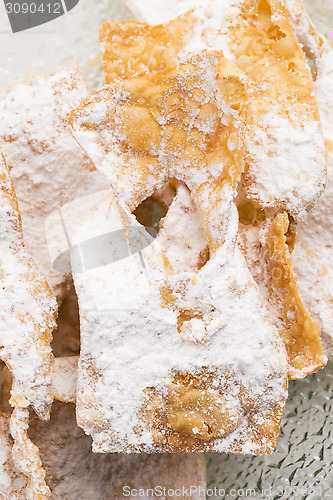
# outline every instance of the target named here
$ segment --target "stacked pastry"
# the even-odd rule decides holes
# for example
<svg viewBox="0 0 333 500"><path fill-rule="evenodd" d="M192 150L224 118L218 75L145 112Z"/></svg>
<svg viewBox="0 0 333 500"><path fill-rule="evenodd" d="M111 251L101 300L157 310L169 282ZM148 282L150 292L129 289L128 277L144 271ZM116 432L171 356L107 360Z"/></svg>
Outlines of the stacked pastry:
<svg viewBox="0 0 333 500"><path fill-rule="evenodd" d="M105 23L101 28L101 46L107 85L89 97L80 67L74 63L47 76L35 74L22 83L0 92L0 147L4 155L1 178L2 290L0 357L4 364L0 388L1 493L9 498L97 498L121 498L127 482L134 488L196 486L191 498L203 497L204 471L201 455L193 452L211 451L267 455L274 450L287 395L287 380L301 378L325 365L316 308L306 308L292 261L298 227L301 241L311 240L313 220L321 217L321 203L329 204L329 192L324 191L326 180L325 138L330 122L327 89L332 54L310 23L300 3L271 0L172 2L127 1L142 22ZM311 54L319 69L315 83L305 57ZM48 420L53 399L57 399L47 424L33 417L29 431L29 405L41 419ZM6 164L10 167L22 215L23 233L17 204ZM58 325L51 345L57 306L46 279L58 300ZM78 299L80 322L78 326L71 272ZM295 262L302 269L302 255L299 250ZM146 226L159 228L155 239ZM27 248L44 274L45 280L30 257ZM325 332L332 316L326 310ZM41 240L45 222L48 242ZM89 441L80 428L92 438L92 454ZM71 270L66 259L71 253Z"/></svg>
<svg viewBox="0 0 333 500"><path fill-rule="evenodd" d="M79 349L77 309L66 265L52 267L48 254L44 225L47 218L59 206L87 193L98 191L104 186L92 164L73 139L66 125L67 114L88 92L80 66L74 63L49 75L33 75L24 82L2 91L0 105L6 122L1 127L1 147L10 165L21 209L25 241L51 286L59 304L58 322L55 330L56 303L49 288L24 248L19 214L5 161L1 173L2 199L1 231L2 237L2 310L1 359L6 363L1 365L0 389L1 397L1 445L0 498L48 498L51 491L54 498L90 498L96 494L102 498L106 493L114 498L122 498L122 487L130 482L132 488L147 488L160 484L174 488L203 487L205 479L203 459L199 455L160 457L143 456L140 461L120 456L103 456L96 458L90 450L90 441L76 425L75 415L77 356ZM34 444L30 441L27 432L29 417L28 409L29 403L41 418L47 419L53 398L61 402L54 403L48 423L33 417L29 432ZM51 333L54 328L54 340L51 347ZM142 479L143 469L147 475Z"/></svg>

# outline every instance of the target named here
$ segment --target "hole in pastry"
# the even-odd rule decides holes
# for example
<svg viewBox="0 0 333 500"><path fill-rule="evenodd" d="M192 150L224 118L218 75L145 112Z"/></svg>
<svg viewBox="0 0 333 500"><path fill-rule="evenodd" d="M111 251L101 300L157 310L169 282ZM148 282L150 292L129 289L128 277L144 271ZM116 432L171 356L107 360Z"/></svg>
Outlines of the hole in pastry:
<svg viewBox="0 0 333 500"><path fill-rule="evenodd" d="M288 214L289 223L288 230L286 234L286 242L289 249L289 251L291 254L295 246L296 240L296 236L297 228L296 223L294 219L291 215Z"/></svg>
<svg viewBox="0 0 333 500"><path fill-rule="evenodd" d="M158 234L160 246L166 258L166 268L170 268L173 273L192 272L197 272L210 260L210 254L207 242L203 230L198 211L191 197L190 192L185 183L172 178L168 184L155 192L141 203L133 212L138 222L144 226L148 232L150 227L155 232L154 237Z"/></svg>
<svg viewBox="0 0 333 500"><path fill-rule="evenodd" d="M176 180L172 180L160 189L155 191L151 196L142 201L138 207L133 212L138 222L147 228L153 228L155 235L158 234L160 227L160 222L165 216L176 194Z"/></svg>
<svg viewBox="0 0 333 500"><path fill-rule="evenodd" d="M238 210L239 218L240 223L248 225L257 226L261 224L265 219L265 211L261 208L254 202L247 199L243 199L237 206Z"/></svg>
<svg viewBox="0 0 333 500"><path fill-rule="evenodd" d="M11 389L12 385L12 377L10 372L4 362L0 361L0 412L11 414L11 408L9 404L10 394Z"/></svg>
<svg viewBox="0 0 333 500"><path fill-rule="evenodd" d="M80 351L80 337L79 314L78 300L75 291L73 282L72 281L70 287L60 306L57 321L57 328L53 333L52 350L55 357L72 356L78 355Z"/></svg>
<svg viewBox="0 0 333 500"><path fill-rule="evenodd" d="M161 206L157 200L156 200L151 196L146 199L137 207L133 213L140 224L146 227L149 232L149 228L155 229L155 234L159 232L159 227L161 219L164 218L166 214L166 210Z"/></svg>

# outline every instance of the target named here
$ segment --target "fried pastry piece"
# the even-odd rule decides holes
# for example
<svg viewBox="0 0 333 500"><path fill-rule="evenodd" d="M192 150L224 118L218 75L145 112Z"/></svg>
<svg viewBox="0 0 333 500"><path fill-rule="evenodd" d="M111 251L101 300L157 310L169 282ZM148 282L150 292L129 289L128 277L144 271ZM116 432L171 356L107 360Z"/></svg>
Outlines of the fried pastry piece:
<svg viewBox="0 0 333 500"><path fill-rule="evenodd" d="M258 221L254 224L245 223L241 224L238 240L241 249L251 270L255 280L268 303L272 318L277 326L287 351L289 360L289 378L294 379L302 378L324 366L326 362L320 339L320 327L318 321L312 318L303 304L292 262L290 253L294 240L290 231L290 224L286 213L282 213L275 216L268 217L263 221Z"/></svg>
<svg viewBox="0 0 333 500"><path fill-rule="evenodd" d="M7 413L0 412L0 475L1 479L0 486L0 497L4 499L19 500L41 500L49 498L49 490L45 483L45 473L41 465L38 448L32 443L27 434L29 411L25 408L20 408L16 407L11 417ZM13 446L12 439L12 435L15 441Z"/></svg>
<svg viewBox="0 0 333 500"><path fill-rule="evenodd" d="M29 425L29 409L16 406L13 410L10 419L10 431L14 441L12 452L14 462L27 478L27 484L25 489L26 499L31 500L37 498L41 500L49 498L49 489L45 482L45 472L42 466L38 448L30 439L27 432Z"/></svg>
<svg viewBox="0 0 333 500"><path fill-rule="evenodd" d="M0 498L15 500L23 499L26 485L27 479L21 472L15 464L12 457L12 439L10 435L9 420L9 416L11 412L11 408L9 404L11 385L12 387L12 378L8 369L4 363L0 360L0 480Z"/></svg>
<svg viewBox="0 0 333 500"><path fill-rule="evenodd" d="M241 223L239 227L238 244L244 256L263 298L265 298L271 317L278 329L288 356L288 375L290 379L300 379L324 366L326 362L320 339L320 327L318 321L312 318L306 309L299 289L291 258L291 253L296 240L295 227L290 223L286 214L280 214L275 217L266 217L264 212L250 202L239 207ZM202 230L198 212L193 202L186 192L186 187L180 185L175 199L171 206L167 217L162 223L160 242L172 266L177 272L200 269L209 259L209 250Z"/></svg>
<svg viewBox="0 0 333 500"><path fill-rule="evenodd" d="M112 498L112 500L120 500L128 490L136 496L139 489L143 490L166 487L165 499L171 500L188 498L188 490L191 486L192 498L199 499L204 498L205 480L205 467L203 456L199 454L145 455L96 455L91 452L90 438L77 427L74 406L57 402L53 405L49 422L44 423L35 417L31 418L29 435L33 442L37 444L46 473L46 480L50 488L50 499L71 500L75 498L86 500L93 498ZM12 449L9 427L9 413L2 411L6 404L6 392L0 390L0 478L0 497L16 500L43 498L38 490L36 483L27 488L27 478L16 467L11 457ZM71 373L72 383L76 378L76 368L77 358L73 357L70 363L66 359L58 358L57 376L63 379L65 373ZM63 398L68 401L74 397L69 383L62 385ZM33 458L33 450L29 452L29 459ZM171 491L179 488L180 493ZM64 372L63 365L68 365ZM69 363L72 368L68 371Z"/></svg>
<svg viewBox="0 0 333 500"><path fill-rule="evenodd" d="M69 117L76 138L111 184L113 190L91 204L83 215L73 217L74 207L69 207L63 215L73 249L86 247L85 243L106 233L124 232L124 245L116 248L113 262L103 262L93 268L84 254L81 268L74 262L75 284L79 299L82 342L79 366L77 405L78 424L93 437L93 450L101 452L208 450L258 454L271 452L274 447L285 402L287 373L285 352L249 271L236 245L237 227L237 210L233 202L243 166L242 119L244 90L236 69L219 54L202 53L172 71L119 81L101 90L83 102ZM211 258L198 272L176 272L159 243L159 236L151 245L139 243L142 228L131 214L140 203L172 178L185 182L198 209Z"/></svg>
<svg viewBox="0 0 333 500"><path fill-rule="evenodd" d="M103 24L101 28L101 42L106 78L108 82L118 77L127 78L135 75L161 71L167 67L173 67L176 60L184 56L186 51L198 49L198 43L212 45L212 39L207 40L202 31L197 45L192 42L199 34L194 15L190 13L163 25L150 26L145 24L128 21L118 24L111 22ZM289 363L289 377L294 378L301 378L323 366L325 361L320 340L320 329L307 312L302 302L296 283L296 277L291 269L290 254L285 246L285 266L280 269L286 288L281 294L281 284L277 286L277 282L271 279L269 285L267 279L263 288L264 296L270 295L275 307L270 307L275 322L278 326L288 353ZM290 76L283 70L285 63L283 58L276 60L270 47L274 45L273 40L267 48L267 60L273 68L268 87L258 93L258 89L253 83L255 91L252 97L251 106L255 109L254 116L263 111L258 99L273 101L273 94L281 87L279 78L295 87L295 76ZM284 332L290 332L290 325L286 318L294 315L292 303L296 303L302 312L293 323L293 328L298 330L297 342L291 342ZM275 156L272 149L277 148L294 153L283 137L278 137L269 154L271 165ZM297 56L298 66L303 66L303 79L309 79L309 73L305 65L304 57L299 57L299 50L297 47ZM261 261L263 266L275 267L273 255L265 251L265 258ZM309 92L297 101L293 100L294 112L304 107L304 99L309 97ZM214 32L216 43L225 43L226 34ZM246 197L241 203L243 207L254 207L251 201L246 201ZM281 182L289 188L290 183L282 172ZM314 339L310 340L308 332L309 328L304 328L309 322ZM292 294L293 300L286 301L283 296ZM270 30L267 25L263 31L264 38ZM315 102L311 96L312 110L315 111ZM290 36L290 25L284 28ZM292 39L293 46L297 45L293 34ZM256 248L262 248L259 239ZM245 68L248 74L254 70ZM301 144L296 140L295 144L298 148ZM299 197L299 208L303 202ZM259 43L266 43L263 37ZM278 182L273 175L272 182ZM267 268L267 274L271 276L271 272ZM261 12L258 17L263 21ZM177 38L178 32L183 35ZM302 189L308 190L305 184ZM257 57L251 52L251 57ZM283 104L280 99L279 106ZM264 246L269 246L268 241Z"/></svg>
<svg viewBox="0 0 333 500"><path fill-rule="evenodd" d="M225 267L220 263L221 253L202 268L202 275L186 274L176 275L181 286L190 288L187 294L178 292L180 311L161 306L161 285L153 287L146 281L145 273L156 281L156 267L164 254L148 247L142 253L145 265L141 267L139 255L76 275L75 280L79 297L82 326L82 349L79 369L77 411L79 424L93 436L95 451L136 450L141 449L149 451L208 449L262 453L271 451L276 438L285 395L284 352L277 347L278 343L247 269L238 252ZM98 238L100 231L118 231L121 226L121 218L114 228L113 202L106 198L90 208L88 220L80 220L80 237L71 239L73 246L78 245L82 237ZM202 371L201 364L207 365L209 358L216 372ZM192 276L198 283L197 287L187 285ZM213 300L219 290L221 304ZM236 370L239 364L243 367L241 376ZM177 282L170 280L168 292ZM221 291L220 279L227 284ZM174 375L175 367L184 369ZM241 268L235 273L235 265ZM213 305L207 303L207 296Z"/></svg>
<svg viewBox="0 0 333 500"><path fill-rule="evenodd" d="M78 63L71 63L49 74L34 73L22 82L0 90L0 111L2 118L0 126L0 146L8 162L21 211L24 235L27 247L32 254L56 296L61 300L68 287L70 276L64 272L58 272L52 268L45 237L45 223L47 216L62 204L70 201L81 195L101 189L100 177L87 157L73 139L66 123L66 117L70 110L79 104L80 100L89 94L82 70Z"/></svg>
<svg viewBox="0 0 333 500"><path fill-rule="evenodd" d="M193 195L205 224L205 234L213 251L224 239L219 230L224 221L215 216L213 208L223 195L227 197L236 187L243 169L243 144L244 128L239 117L246 113L244 84L240 80L238 70L219 53L202 53L173 70L163 73L130 79L102 89L83 101L80 106L68 116L75 137L84 149L88 149L99 170L107 179L123 206L132 212L138 204L177 175L178 179L186 182ZM222 184L223 178L229 181Z"/></svg>
<svg viewBox="0 0 333 500"><path fill-rule="evenodd" d="M50 346L52 330L55 326L56 306L55 300L45 280L38 270L33 260L27 255L22 235L20 216L15 195L4 158L1 156L0 169L1 190L0 195L1 217L1 309L0 357L6 364L13 375L13 384L11 402L12 406L26 407L30 404L41 417L46 418L52 402L50 368L53 359Z"/></svg>
<svg viewBox="0 0 333 500"><path fill-rule="evenodd" d="M21 222L16 199L5 160L1 156L0 172L1 189L0 193L1 269L1 308L0 359L5 362L13 376L10 403L14 408L11 420L12 435L14 439L13 457L15 464L28 476L27 496L32 498L30 491L38 491L41 498L46 498L47 491L37 451L28 438L26 433L28 426L28 405L32 406L41 418L47 418L53 398L51 386L51 366L53 359L50 344L56 316L56 302L45 280L26 251L22 235Z"/></svg>
<svg viewBox="0 0 333 500"><path fill-rule="evenodd" d="M251 118L253 122L249 128L247 139L247 166L244 177L244 183L249 197L263 207L278 207L291 213L295 218L303 215L315 202L323 190L325 181L325 160L324 143L310 71L292 28L285 5L278 0L237 0L224 4L215 0L198 1L194 6L192 2L169 2L163 0L148 9L148 1L139 4L133 0L127 2L143 21L153 8L157 10L150 18L150 22L164 22L191 9L192 11L165 25L150 27L141 23L122 23L119 27L112 23L104 24L101 31L102 49L107 79L135 71L153 71L174 63L176 51L180 60L188 53L192 53L204 48L222 51L243 70L249 79ZM126 48L124 62L113 63L114 59L123 48ZM182 32L180 40L174 41L176 32Z"/></svg>
<svg viewBox="0 0 333 500"><path fill-rule="evenodd" d="M322 331L322 340L326 354L329 358L333 358L333 254L331 242L333 231L333 226L331 214L333 199L333 100L332 92L333 80L333 52L326 40L317 33L305 11L302 2L293 0L287 3L297 34L307 55L314 62L314 85L326 142L326 154L328 177L325 191L305 220L299 223L297 229L297 240L292 257L298 277L299 285L306 304L313 315L319 319Z"/></svg>
<svg viewBox="0 0 333 500"><path fill-rule="evenodd" d="M1 479L0 486L0 498L15 500L25 499L26 478L17 467L14 463L11 453L12 451L12 444L9 426L9 416L0 411L0 475Z"/></svg>
<svg viewBox="0 0 333 500"><path fill-rule="evenodd" d="M237 63L253 81L257 88L254 90L252 106L256 113L255 130L249 141L250 164L246 174L245 184L248 196L264 207L279 207L291 213L295 218L313 205L323 190L325 181L325 153L323 136L310 71L288 18L283 2L272 0L268 2L264 0L256 1L251 0L242 4L242 11L238 21L233 26L232 40ZM264 86L264 100L260 91Z"/></svg>

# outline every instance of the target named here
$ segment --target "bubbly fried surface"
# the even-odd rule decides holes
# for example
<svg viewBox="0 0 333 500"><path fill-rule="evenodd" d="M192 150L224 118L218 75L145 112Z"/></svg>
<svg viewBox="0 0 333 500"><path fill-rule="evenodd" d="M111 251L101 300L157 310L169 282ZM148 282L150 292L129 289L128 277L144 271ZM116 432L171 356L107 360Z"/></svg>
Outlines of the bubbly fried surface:
<svg viewBox="0 0 333 500"><path fill-rule="evenodd" d="M293 189L292 200L282 196L264 201L258 189L263 187L253 174L251 150L254 142L260 150L263 136L272 137L269 150L260 153L259 158L263 162L263 153L268 158L278 155L278 148L284 147L282 143L287 138L275 134L273 129L276 125L273 117L266 125L265 116L272 111L297 129L307 123L319 124L319 116L310 71L303 52L299 45L285 8L279 1L252 0L237 3L239 12L228 20L226 32L237 64L251 80L248 90L249 96L247 103L252 112L244 115L249 125L247 129L248 136L244 146L250 147L245 157L247 166L242 180L246 188L247 196L254 201L244 198L239 207L240 214L248 218L251 207L258 206L252 212L254 224L258 214L264 220L266 215L261 207L270 206L283 211L285 206L293 213L302 212L308 203L312 204L322 188L325 174L324 164L318 167L312 179L305 171L299 171L299 191ZM196 18L195 10L167 23L151 27L144 23L105 23L101 29L101 42L106 78L110 82L116 75L125 78L149 72L158 72L159 68L174 67L177 56L180 61L192 39L198 32L198 26L205 25L205 20ZM301 300L294 276L293 296L303 312L298 318L299 330L298 340L286 343L285 332L290 330L287 326L281 334L289 353L291 378L302 377L323 365L325 361L320 340L320 329L310 320L311 328L317 340L313 342L303 328L305 314L310 317ZM275 295L275 307L284 318L294 316L292 303L281 299L281 292ZM285 252L285 267L280 269L285 284L291 281L291 261ZM313 199L307 203L303 198L302 191L308 196L309 183L316 186ZM175 44L174 35L175 29L188 35ZM203 30L201 34L201 45L207 44L207 36ZM119 58L119 51L127 47L126 58ZM288 172L283 172L282 184L287 185ZM298 370L294 365L297 356L301 365ZM300 360L304 349L308 352L301 364ZM215 37L215 48L220 44L217 33ZM269 256L270 266L277 266ZM294 169L297 156L295 152L295 161L289 170ZM266 284L274 289L276 283ZM169 47L166 54L161 47ZM281 158L280 167L286 160ZM290 143L285 149L293 148ZM313 144L313 152L318 147ZM317 158L323 157L320 151Z"/></svg>
<svg viewBox="0 0 333 500"><path fill-rule="evenodd" d="M320 339L320 327L318 321L311 317L302 300L291 258L291 253L295 237L289 230L290 223L286 213L282 213L274 217L269 217L263 221L257 220L257 225L242 224L238 240L241 248L257 282L261 287L263 294L267 298L272 314L279 329L280 335L285 345L289 360L289 379L296 379L302 378L324 366L326 362ZM246 216L242 211L243 222Z"/></svg>
<svg viewBox="0 0 333 500"><path fill-rule="evenodd" d="M324 188L326 174L324 144L310 70L288 17L288 13L280 0L254 0L236 1L230 6L232 14L227 12L229 7L212 0L207 2L206 9L195 9L167 23L154 26L139 22L105 23L101 29L101 45L107 83L118 77L126 78L149 72L154 73L174 66L199 48L214 50L229 49L232 59L248 78L248 105L252 112L245 116L248 123L246 170L243 180L249 198L265 207L277 207L281 210L287 210L296 217L312 207ZM224 8L226 17L220 25L213 22L214 14L218 18ZM183 33L181 37L175 40L175 32Z"/></svg>
<svg viewBox="0 0 333 500"><path fill-rule="evenodd" d="M76 274L75 282L79 297L83 337L89 339L81 356L78 386L78 407L79 425L93 434L95 451L179 451L208 450L259 453L270 453L274 448L284 405L286 380L284 353L248 270L235 244L237 229L236 208L233 202L244 164L244 122L240 117L245 111L246 93L237 69L220 54L203 52L176 67L159 73L142 75L115 81L86 100L68 116L74 135L96 162L96 166L111 182L115 197L98 204L87 218L84 232L92 231L93 217L101 213L107 214L106 226L112 224L113 212L119 203L123 226L127 227L131 212L146 198L169 180L176 178L188 186L190 196L198 208L211 258L194 276L175 272L163 251L149 250L146 265L153 277L147 291L138 275L132 274L132 293L121 292L127 308L133 308L132 294L137 294L136 305L140 302L140 312L136 312L137 321L147 337L146 355L155 355L165 344L163 358L168 367L169 377L183 375L187 381L182 390L180 380L174 385L164 378L162 389L148 383L139 394L137 407L128 416L124 428L117 432L110 423L110 415L99 394L109 392L101 387L115 376L107 373L112 367L107 365L102 379L89 354L92 331L104 337L105 346L101 354L96 353L97 360L111 348L113 340L106 331L118 332L122 348L127 344L123 334L133 335L136 327L121 314L111 320L108 311L91 310L87 292L102 285L97 271L85 276ZM268 363L260 361L260 382L241 374L231 352L237 357L233 342L245 337L245 324L248 334L246 344L256 360L262 347L270 351L272 357ZM173 357L167 340L179 344L179 352L195 349L198 356L205 355L203 364L197 363L192 372L173 367ZM210 362L213 342L222 342L221 352L229 352L231 367L223 358ZM118 286L110 268L104 274L106 297L111 286ZM252 412L248 411L241 395L244 391L255 402ZM118 356L127 371L129 351ZM187 410L186 393L197 392ZM150 301L154 304L154 320L146 306ZM132 368L144 362L143 352L140 360L133 358ZM211 392L211 404L205 408L201 405ZM223 381L227 371L231 373L227 389ZM162 328L162 322L164 327L154 341L148 339ZM175 320L175 326L166 319L170 313ZM116 394L113 405L125 395ZM139 372L149 369L145 366L156 362L146 362ZM216 373L205 378L205 364L209 373ZM162 320L159 326L153 327L158 317ZM104 334L97 332L96 325L103 329ZM159 290L159 302L154 290ZM250 324L244 319L250 317Z"/></svg>
<svg viewBox="0 0 333 500"><path fill-rule="evenodd" d="M5 161L2 156L0 167L0 180L1 184L0 199L1 216L0 223L2 260L1 261L2 305L1 318L2 324L0 338L0 357L6 363L14 378L11 404L24 407L32 404L35 409L41 416L46 417L52 400L50 385L50 369L52 358L50 345L52 330L55 324L56 306L55 300L45 280L38 270L34 262L28 255L25 249L23 240L20 217L15 196ZM22 370L24 366L26 371Z"/></svg>
<svg viewBox="0 0 333 500"><path fill-rule="evenodd" d="M162 25L152 26L134 21L125 21L119 24L112 21L102 24L100 31L100 37L106 83L110 83L116 78L128 78L144 73L160 72L178 65L179 61L179 52L184 45L195 20L188 16L172 21L166 26Z"/></svg>
<svg viewBox="0 0 333 500"><path fill-rule="evenodd" d="M212 207L217 206L224 184L234 189L244 168L242 143L244 136L244 128L238 117L245 111L245 88L238 75L238 70L220 54L207 54L203 53L173 70L117 82L114 86L105 87L84 102L68 116L72 127L97 138L98 149L103 160L98 169L112 182L112 188L131 212L138 204L171 179L175 177L186 182L195 197L208 234L216 224L214 220L208 223L213 211ZM100 102L103 116L90 117ZM212 235L207 234L209 244L216 247ZM219 240L221 236L215 227L214 239ZM211 206L206 211L206 196L210 200ZM217 171L217 165L221 165L221 171Z"/></svg>
<svg viewBox="0 0 333 500"><path fill-rule="evenodd" d="M310 69L291 25L286 8L280 0L248 0L241 2L241 14L231 21L231 31L232 50L237 60L237 64L251 79L253 83L250 105L253 110L254 127L249 128L249 138L250 143L248 163L245 178L248 196L262 206L278 207L286 210L295 216L306 209L311 208L323 190L325 183L325 160L319 115ZM252 163L260 160L256 155L256 146L262 141L256 128L261 127L268 137L272 136L277 141L288 141L288 137L283 135L275 126L273 114L286 121L285 126L291 125L290 135L312 123L313 131L312 151L317 151L311 158L310 171L304 163L297 165L297 153L289 167L298 172L300 182L293 181L293 188L280 197L269 197L259 191L264 189L261 183L260 165L253 168ZM267 155L272 157L279 152L271 142ZM284 155L281 160L285 183L287 184L288 171L283 169L283 163L289 159ZM278 184L279 171L271 171ZM265 118L271 113L271 122ZM303 145L306 147L307 138Z"/></svg>
<svg viewBox="0 0 333 500"><path fill-rule="evenodd" d="M301 378L321 368L327 363L324 355L320 339L320 327L319 322L311 317L302 301L294 269L286 240L289 223L287 214L283 213L278 215L270 221L264 248L264 252L268 261L268 268L270 272L270 284L274 301L274 295L278 297L277 303L281 305L281 314L284 325L281 335L284 341L289 358L289 375L290 379Z"/></svg>

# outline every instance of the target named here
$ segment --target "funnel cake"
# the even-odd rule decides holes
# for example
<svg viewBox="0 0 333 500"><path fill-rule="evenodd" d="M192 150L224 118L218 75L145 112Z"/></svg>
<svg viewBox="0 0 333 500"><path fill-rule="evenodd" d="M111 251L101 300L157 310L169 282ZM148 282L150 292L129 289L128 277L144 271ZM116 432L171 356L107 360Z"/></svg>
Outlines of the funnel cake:
<svg viewBox="0 0 333 500"><path fill-rule="evenodd" d="M136 75L159 71L168 67L173 67L177 59L181 59L189 50L197 50L199 46L212 45L215 38L215 46L226 43L226 33L213 31L205 34L200 23L195 19L195 11L184 15L166 24L153 26L128 20L119 24L112 22L102 24L100 32L101 43L106 80L111 81L116 78L126 78ZM290 255L285 252L285 265L279 268L285 284L289 283L292 275L292 287L287 286L284 295L293 296L291 301L283 300L280 287L274 279L264 282L270 289L265 291L264 297L268 293L275 305L271 310L279 328L288 353L289 363L289 374L291 378L301 378L323 366L325 361L320 340L320 329L305 309L296 282L296 278L291 267ZM274 96L280 91L283 79L295 88L295 76L288 76L283 71L284 61L274 59L271 48L275 44L271 41L265 52L268 62L273 69L268 85L260 89L253 83L250 105L252 112L245 117L250 120L249 133L253 130L252 116L255 121L258 111L262 112L263 108L259 101L271 102ZM282 136L276 137L269 153L271 165L274 157L281 158L275 154L277 150L294 151ZM292 336L288 320L282 327L280 318L294 315L292 303L296 303L302 312L294 323ZM303 79L309 80L309 72L305 65L304 57L299 58L299 50L297 46L297 61L303 72ZM310 97L308 92L293 101L292 110L297 114L297 108L304 107L303 96ZM274 269L274 259L266 253L261 265ZM280 20L291 38L291 45L296 46L295 36L290 34L291 28L288 21ZM255 212L255 205L248 201L244 199L240 201L242 208L251 206ZM311 108L318 124L318 118L313 97ZM267 24L262 25L264 36L271 31ZM298 209L302 212L302 199L298 193ZM304 184L302 189L307 190L306 181L300 176L299 180ZM291 184L285 176L282 181L289 188ZM260 12L258 16L262 23L264 13ZM252 68L244 68L249 76ZM283 205L280 199L278 206L280 210ZM309 328L314 338L310 341ZM286 332L295 340L287 339ZM313 174L324 175L322 171ZM297 138L294 145L299 146ZM312 140L316 142L316 133ZM274 183L278 180L273 175ZM295 328L299 333L295 336ZM317 183L311 177L311 182ZM278 208L274 207L276 214ZM307 354L302 353L305 349Z"/></svg>
<svg viewBox="0 0 333 500"><path fill-rule="evenodd" d="M0 90L0 111L2 118L0 125L0 146L8 163L21 210L24 235L27 247L32 254L56 296L61 299L67 290L70 277L65 271L61 273L52 268L45 237L45 223L47 216L62 204L70 201L83 194L95 191L101 188L100 177L87 157L73 139L66 122L66 118L71 109L79 104L80 100L88 95L88 90L81 67L78 63L71 63L49 74L34 73L22 82Z"/></svg>
<svg viewBox="0 0 333 500"><path fill-rule="evenodd" d="M272 452L275 444L286 397L286 355L240 252L235 244L237 233L237 211L233 201L243 167L243 128L240 116L244 111L245 90L237 70L218 53L203 52L171 71L119 81L101 90L83 102L69 117L74 135L109 181L115 194L108 193L90 208L69 231L72 248L103 232L124 230L132 255L115 263L74 273L80 308L82 343L79 366L77 408L78 422L93 438L93 450L101 452L130 451L178 451L209 450L259 454ZM175 272L159 242L160 236L140 252L132 253L139 243L130 234L131 227L140 232L140 226L131 213L140 203L173 177L185 182L198 209L211 258L198 272ZM63 219L71 225L70 208Z"/></svg>
<svg viewBox="0 0 333 500"><path fill-rule="evenodd" d="M161 1L153 6L147 1L128 0L129 7L144 21L149 12L150 22L166 22L180 14L179 18L163 26L155 26L151 28L146 25L124 22L118 30L113 23L105 24L101 31L102 49L108 79L124 71L131 71L134 64L137 69L153 71L174 60L176 50L180 61L188 53L194 53L202 49L220 50L243 70L249 79L249 105L252 109L251 118L253 122L248 130L246 168L243 180L249 197L263 207L278 207L289 212L295 217L304 216L307 209L311 207L323 190L325 181L325 159L324 144L310 71L292 28L284 4L277 0L239 0L220 2L213 0L199 1L194 5L191 1L177 2ZM112 66L110 62L122 44L127 50L124 61L124 68L120 71L121 61ZM182 32L181 38L174 44L174 32ZM166 34L169 30L170 47L166 42ZM141 63L133 63L136 55ZM122 36L126 30L127 40Z"/></svg>

